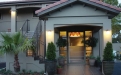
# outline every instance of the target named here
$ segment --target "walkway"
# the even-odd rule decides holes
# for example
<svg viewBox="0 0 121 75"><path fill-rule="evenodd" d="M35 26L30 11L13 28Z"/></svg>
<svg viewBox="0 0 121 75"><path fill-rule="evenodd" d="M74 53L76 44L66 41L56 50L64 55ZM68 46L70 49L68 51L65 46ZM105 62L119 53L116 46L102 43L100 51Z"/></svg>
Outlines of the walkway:
<svg viewBox="0 0 121 75"><path fill-rule="evenodd" d="M100 71L99 72L99 68L93 67L89 67L88 65L74 64L70 64L65 66L61 75L102 75Z"/></svg>

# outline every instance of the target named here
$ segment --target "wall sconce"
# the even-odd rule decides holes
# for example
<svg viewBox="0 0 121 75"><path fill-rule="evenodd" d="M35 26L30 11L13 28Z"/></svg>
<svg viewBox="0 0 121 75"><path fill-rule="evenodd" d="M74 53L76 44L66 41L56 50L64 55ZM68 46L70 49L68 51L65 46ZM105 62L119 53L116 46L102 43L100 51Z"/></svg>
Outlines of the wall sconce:
<svg viewBox="0 0 121 75"><path fill-rule="evenodd" d="M108 34L111 32L107 29L106 32Z"/></svg>
<svg viewBox="0 0 121 75"><path fill-rule="evenodd" d="M53 32L50 30L46 31L48 32L48 36L49 35Z"/></svg>
<svg viewBox="0 0 121 75"><path fill-rule="evenodd" d="M27 56L33 56L33 50L29 50L28 48L27 52Z"/></svg>

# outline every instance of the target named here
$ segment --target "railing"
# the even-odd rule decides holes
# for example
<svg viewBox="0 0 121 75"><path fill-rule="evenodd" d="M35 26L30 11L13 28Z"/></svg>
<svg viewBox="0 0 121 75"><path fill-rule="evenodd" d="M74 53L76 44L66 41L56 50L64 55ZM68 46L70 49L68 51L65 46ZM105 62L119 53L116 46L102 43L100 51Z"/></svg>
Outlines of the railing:
<svg viewBox="0 0 121 75"><path fill-rule="evenodd" d="M27 33L28 33L29 30L30 32L30 25L29 21L31 21L27 19L23 25L21 29L20 27L20 32L21 32L23 36Z"/></svg>
<svg viewBox="0 0 121 75"><path fill-rule="evenodd" d="M37 55L35 56L40 56L40 45L44 45L44 41L43 43L40 39L41 34L42 36L42 26L41 21L39 21L35 30L34 34L32 38L34 39L33 45L35 46L36 50L35 54Z"/></svg>

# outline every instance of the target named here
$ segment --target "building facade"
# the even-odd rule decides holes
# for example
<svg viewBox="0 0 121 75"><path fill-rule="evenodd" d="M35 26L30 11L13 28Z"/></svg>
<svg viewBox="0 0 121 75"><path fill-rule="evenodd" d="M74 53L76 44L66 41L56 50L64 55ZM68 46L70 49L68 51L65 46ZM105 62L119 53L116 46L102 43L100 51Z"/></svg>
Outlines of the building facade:
<svg viewBox="0 0 121 75"><path fill-rule="evenodd" d="M51 0L45 1L38 0L36 1L24 1L16 2L0 3L4 5L0 7L1 20L0 21L0 28L1 32L4 31L8 31L15 32L20 30L21 27L23 31L23 33L26 33L26 29L30 35L35 33L36 32L40 34L39 37L40 38L36 37L37 41L39 41L37 46L36 57L30 57L26 56L26 53L20 53L19 56L19 60L21 68L21 70L23 69L37 71L45 70L45 63L40 61L42 60L40 58L46 59L46 48L49 42L54 42L56 46L56 54L57 58L61 55L66 57L66 64L73 63L86 63L86 58L92 54L96 57L99 56L102 58L104 48L107 42L112 40L111 23L111 19L120 13L121 9L118 8L114 6L112 6L97 0L70 0L50 1ZM13 62L14 60L13 55L7 54L6 57L6 67L7 71L8 69L13 71L14 70L13 66ZM98 39L98 43L97 43L96 47L90 47L86 45L83 41L89 39L90 37L94 37ZM62 48L57 47L56 43L59 37L61 37L67 40L67 44L66 47Z"/></svg>

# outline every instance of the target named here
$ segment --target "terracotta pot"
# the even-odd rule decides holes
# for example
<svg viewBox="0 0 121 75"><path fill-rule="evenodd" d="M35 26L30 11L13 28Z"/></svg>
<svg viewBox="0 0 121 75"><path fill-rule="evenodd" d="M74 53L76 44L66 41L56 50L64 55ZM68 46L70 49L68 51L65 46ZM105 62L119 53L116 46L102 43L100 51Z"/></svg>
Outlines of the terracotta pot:
<svg viewBox="0 0 121 75"><path fill-rule="evenodd" d="M62 68L57 68L57 74L61 74L62 72Z"/></svg>

